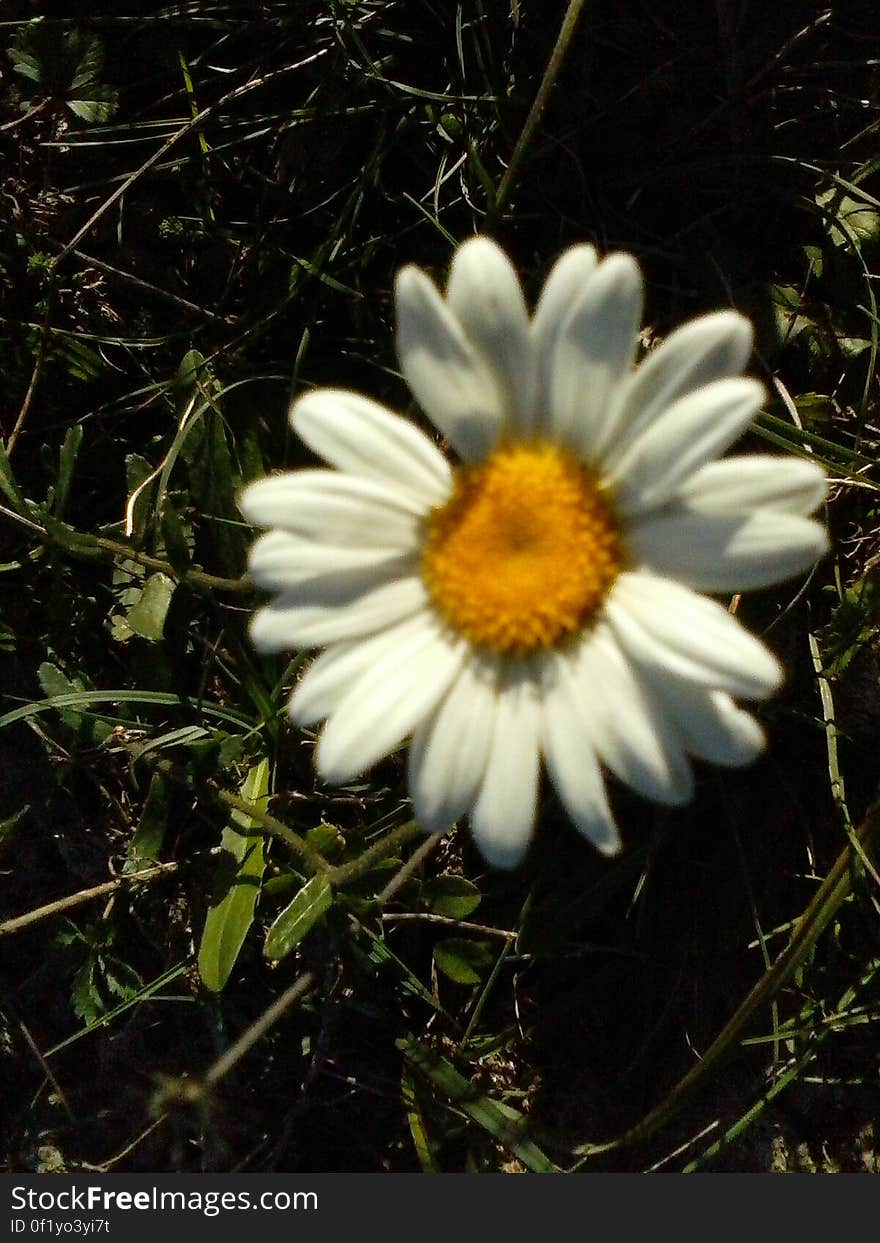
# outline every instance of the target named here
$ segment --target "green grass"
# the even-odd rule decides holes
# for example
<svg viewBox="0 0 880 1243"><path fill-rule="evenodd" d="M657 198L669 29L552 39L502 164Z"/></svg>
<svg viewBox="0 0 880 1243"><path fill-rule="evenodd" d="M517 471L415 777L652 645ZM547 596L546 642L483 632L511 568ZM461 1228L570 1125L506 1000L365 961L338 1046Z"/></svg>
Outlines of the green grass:
<svg viewBox="0 0 880 1243"><path fill-rule="evenodd" d="M162 7L146 18L106 4L80 23L58 4L36 25L23 1L4 9L0 313L4 390L0 484L0 1079L3 1162L7 1170L660 1170L876 1169L879 925L874 819L880 715L878 320L878 40L868 0L846 0L826 16L805 0L749 17L746 4L590 3L554 61L565 8L526 3L293 0L261 8L221 1ZM463 830L427 844L413 825L400 756L343 790L321 787L310 764L313 736L286 723L286 694L305 656L259 658L245 632L257 596L244 573L251 535L234 503L242 482L306 459L285 426L289 396L313 385L350 386L401 410L410 402L393 357L393 272L410 260L442 275L455 242L490 230L512 255L533 298L557 253L578 240L634 252L648 275L650 337L705 309L735 304L757 324L756 371L771 393L752 445L815 456L830 471L832 554L805 580L742 598L738 612L784 659L788 685L761 713L770 740L766 758L743 773L700 769L695 802L674 814L613 790L627 849L609 862L582 844L547 791L533 854L512 876L487 871ZM552 63L546 109L529 117Z"/></svg>

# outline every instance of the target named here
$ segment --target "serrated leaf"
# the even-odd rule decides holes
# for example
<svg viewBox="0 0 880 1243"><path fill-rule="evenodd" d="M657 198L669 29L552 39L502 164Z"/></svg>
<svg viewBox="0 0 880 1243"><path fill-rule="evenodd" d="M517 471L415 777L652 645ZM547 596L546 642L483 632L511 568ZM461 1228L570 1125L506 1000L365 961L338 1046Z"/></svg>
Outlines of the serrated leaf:
<svg viewBox="0 0 880 1243"><path fill-rule="evenodd" d="M451 980L464 985L478 984L495 959L495 955L488 943L462 938L450 938L434 946L434 960L438 969Z"/></svg>
<svg viewBox="0 0 880 1243"><path fill-rule="evenodd" d="M116 110L117 102L117 93L108 87L94 87L91 93L91 97L86 99L68 99L66 103L68 108L78 117L88 123L104 123L111 119Z"/></svg>
<svg viewBox="0 0 880 1243"><path fill-rule="evenodd" d="M279 960L288 955L333 904L333 892L329 883L322 873L311 878L297 894L289 905L277 916L268 933L264 949L264 957L273 960Z"/></svg>
<svg viewBox="0 0 880 1243"><path fill-rule="evenodd" d="M71 334L63 334L56 337L55 350L57 356L65 360L68 372L73 378L87 382L95 381L103 373L104 363L101 355L84 342Z"/></svg>
<svg viewBox="0 0 880 1243"><path fill-rule="evenodd" d="M71 81L71 89L75 90L97 79L104 67L104 51L103 46L99 38L93 35L83 35L72 40L71 51L80 56Z"/></svg>
<svg viewBox="0 0 880 1243"><path fill-rule="evenodd" d="M104 1004L99 992L95 978L96 962L91 956L78 970L73 977L71 999L74 1011L86 1025L91 1025L100 1017L104 1009Z"/></svg>
<svg viewBox="0 0 880 1243"><path fill-rule="evenodd" d="M462 919L474 912L482 900L482 896L476 885L462 876L444 875L427 881L421 886L420 900L432 913L455 919Z"/></svg>
<svg viewBox="0 0 880 1243"><path fill-rule="evenodd" d="M214 897L207 914L198 955L199 972L206 987L213 992L220 992L227 982L252 923L265 864L262 834L252 817L234 810L221 838L221 857L215 880ZM268 798L269 760L265 758L250 769L241 788L242 799L264 808Z"/></svg>
<svg viewBox="0 0 880 1243"><path fill-rule="evenodd" d="M40 81L41 71L39 59L23 47L13 46L8 51L8 55L13 64L14 71L36 83Z"/></svg>
<svg viewBox="0 0 880 1243"><path fill-rule="evenodd" d="M135 995L143 986L143 982L136 970L117 957L107 958L101 956L100 961L103 982L109 992L114 996L122 1000L128 999Z"/></svg>
<svg viewBox="0 0 880 1243"><path fill-rule="evenodd" d="M165 619L176 584L171 578L160 571L149 576L136 601L127 612L126 621L130 629L139 636L154 642L160 640L163 634Z"/></svg>

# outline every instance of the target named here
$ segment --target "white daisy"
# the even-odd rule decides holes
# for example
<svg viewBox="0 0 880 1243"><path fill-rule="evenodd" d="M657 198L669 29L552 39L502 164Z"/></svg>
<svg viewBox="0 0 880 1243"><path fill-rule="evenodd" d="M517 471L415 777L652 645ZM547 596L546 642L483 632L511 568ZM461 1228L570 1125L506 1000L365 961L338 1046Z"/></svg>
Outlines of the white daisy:
<svg viewBox="0 0 880 1243"><path fill-rule="evenodd" d="M775 657L706 592L727 593L766 586L806 570L826 549L825 529L807 516L825 497L825 476L815 464L790 457L744 456L715 461L750 424L764 397L760 383L741 376L751 348L751 326L733 310L706 315L675 331L636 368L634 364L643 298L640 269L630 255L614 253L600 262L591 246L573 246L555 264L530 320L516 273L495 243L478 237L457 248L444 297L421 269L406 266L396 280L400 366L414 396L458 456L454 465L413 423L354 393L324 389L302 396L291 409L292 428L329 467L275 475L249 485L240 500L247 519L270 530L253 547L250 564L256 583L278 594L252 620L252 642L263 651L323 646L294 691L289 714L301 726L327 719L315 750L318 773L329 783L345 783L410 739L408 775L416 816L427 831L443 831L466 814L483 857L498 867L517 866L533 833L542 762L569 817L600 851L611 854L621 845L602 775L606 769L647 799L678 806L693 794L690 755L722 765L745 765L763 748L762 730L734 700L766 698L779 686L783 673Z"/></svg>

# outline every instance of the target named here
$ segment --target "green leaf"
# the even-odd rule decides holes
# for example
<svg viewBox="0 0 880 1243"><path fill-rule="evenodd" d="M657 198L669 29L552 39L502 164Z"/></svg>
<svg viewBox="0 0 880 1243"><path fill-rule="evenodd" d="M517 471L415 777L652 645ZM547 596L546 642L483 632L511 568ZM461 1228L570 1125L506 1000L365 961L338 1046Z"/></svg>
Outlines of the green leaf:
<svg viewBox="0 0 880 1243"><path fill-rule="evenodd" d="M129 845L127 860L123 872L137 871L158 860L167 827L169 806L169 792L168 783L161 773L155 772L152 777L149 789L139 821Z"/></svg>
<svg viewBox="0 0 880 1243"><path fill-rule="evenodd" d="M71 52L79 57L71 82L71 89L75 90L97 80L104 66L104 50L100 39L94 35L75 32L70 41Z"/></svg>
<svg viewBox="0 0 880 1243"><path fill-rule="evenodd" d="M188 424L188 434L181 444L181 456L187 464L193 505L209 520L206 527L214 548L214 554L226 572L232 575L240 574L246 564L248 541L235 498L240 473L233 461L223 421L213 407L206 410L203 417Z"/></svg>
<svg viewBox="0 0 880 1243"><path fill-rule="evenodd" d="M197 383L200 370L205 367L205 357L197 350L193 349L186 353L180 363L175 380L175 384L179 402L189 398Z"/></svg>
<svg viewBox="0 0 880 1243"><path fill-rule="evenodd" d="M838 248L853 248L861 252L863 247L873 245L880 237L880 213L863 201L859 201L843 191L841 187L836 185L816 196L816 203L823 211L823 224L833 245Z"/></svg>
<svg viewBox="0 0 880 1243"><path fill-rule="evenodd" d="M0 440L0 489L13 507L21 516L29 516L29 510L15 478L1 437Z"/></svg>
<svg viewBox="0 0 880 1243"><path fill-rule="evenodd" d="M530 1171L538 1173L559 1173L559 1169L531 1139L532 1124L529 1118L505 1103L497 1101L482 1092L461 1075L453 1064L413 1038L407 1037L396 1042L407 1062L428 1079L440 1092L519 1159Z"/></svg>
<svg viewBox="0 0 880 1243"><path fill-rule="evenodd" d="M191 562L192 532L184 524L171 499L166 495L162 503L161 522L162 536L168 559L176 572L182 575L190 566Z"/></svg>
<svg viewBox="0 0 880 1243"><path fill-rule="evenodd" d="M434 957L437 968L448 978L457 983L469 985L479 983L483 974L489 969L495 957L491 947L487 943L461 938L450 938L435 946Z"/></svg>
<svg viewBox="0 0 880 1243"><path fill-rule="evenodd" d="M153 473L153 467L149 461L140 454L130 452L125 458L126 490L128 501L126 508L132 507L130 535L137 544L142 540L151 509L151 505L156 486L155 480L145 483ZM135 502L131 505L131 497L137 492Z"/></svg>
<svg viewBox="0 0 880 1243"><path fill-rule="evenodd" d="M269 930L264 949L265 958L278 960L288 955L331 906L333 902L333 892L325 876L320 873L307 882L290 903L277 917Z"/></svg>
<svg viewBox="0 0 880 1243"><path fill-rule="evenodd" d="M48 661L41 663L37 671L37 677L43 693L51 700L62 696L67 704L71 704L72 710L59 710L59 716L66 727L89 741L103 741L113 729L112 723L99 717L91 719L85 714L77 710L71 703L78 694L87 694L82 678L69 679L58 666Z"/></svg>
<svg viewBox="0 0 880 1243"><path fill-rule="evenodd" d="M57 519L62 519L68 501L75 468L76 461L83 438L83 429L81 424L75 423L67 431L59 456L59 466L54 507L54 514Z"/></svg>
<svg viewBox="0 0 880 1243"><path fill-rule="evenodd" d="M111 119L116 110L118 96L116 91L111 88L102 85L94 84L90 90L88 98L67 99L67 106L76 116L89 123L103 123Z"/></svg>
<svg viewBox="0 0 880 1243"><path fill-rule="evenodd" d="M463 877L451 875L445 875L426 881L421 887L420 900L432 913L455 919L463 919L472 913L480 904L482 896L478 888L470 881Z"/></svg>
<svg viewBox="0 0 880 1243"><path fill-rule="evenodd" d="M165 619L176 584L171 578L160 571L149 576L135 604L129 609L125 619L127 624L134 633L151 641L159 641L163 634Z"/></svg>
<svg viewBox="0 0 880 1243"><path fill-rule="evenodd" d="M19 35L19 41L10 48L7 53L9 58L12 62L14 71L37 84L41 78L41 70L39 58L25 47L23 40Z"/></svg>
<svg viewBox="0 0 880 1243"><path fill-rule="evenodd" d="M322 822L305 833L305 839L310 847L323 857L330 859L336 858L345 850L345 840L339 829L334 825Z"/></svg>
<svg viewBox="0 0 880 1243"><path fill-rule="evenodd" d="M26 816L30 810L31 804L24 804L9 816L0 818L0 858L2 858L5 849L12 844L19 825Z"/></svg>
<svg viewBox="0 0 880 1243"><path fill-rule="evenodd" d="M435 1160L432 1143L429 1137L422 1105L420 1088L409 1068L405 1066L401 1078L401 1097L405 1110L410 1131L422 1171L428 1173L440 1173Z"/></svg>
<svg viewBox="0 0 880 1243"><path fill-rule="evenodd" d="M117 957L106 957L102 955L100 959L100 963L102 970L103 982L110 994L122 1000L131 999L143 986L143 982L136 970Z"/></svg>
<svg viewBox="0 0 880 1243"><path fill-rule="evenodd" d="M262 833L250 816L234 810L221 838L221 858L215 879L214 897L207 914L198 955L199 972L206 987L213 992L220 992L227 982L252 922L265 864ZM268 798L269 760L265 758L250 769L241 788L242 798L264 808Z"/></svg>
<svg viewBox="0 0 880 1243"><path fill-rule="evenodd" d="M74 1012L87 1025L91 1025L98 1020L105 1008L100 993L96 977L96 961L91 955L77 971L73 978L71 998Z"/></svg>
<svg viewBox="0 0 880 1243"><path fill-rule="evenodd" d="M796 408L804 425L810 430L816 432L821 432L829 428L835 415L835 407L833 399L829 395L813 392L805 392L794 398Z"/></svg>

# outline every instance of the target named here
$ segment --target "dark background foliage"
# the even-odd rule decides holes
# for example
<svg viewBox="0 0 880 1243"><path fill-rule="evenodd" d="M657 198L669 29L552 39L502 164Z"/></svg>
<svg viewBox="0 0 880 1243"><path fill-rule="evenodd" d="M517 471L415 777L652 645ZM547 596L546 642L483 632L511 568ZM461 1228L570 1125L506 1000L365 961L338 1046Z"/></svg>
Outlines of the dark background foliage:
<svg viewBox="0 0 880 1243"><path fill-rule="evenodd" d="M877 790L877 290L879 30L874 4L596 2L589 4L505 211L491 204L546 68L565 6L473 0L225 2L161 5L6 4L0 70L0 345L3 361L2 433L25 509L3 500L0 680L4 711L35 710L0 729L0 861L5 919L156 861L178 865L168 876L102 896L0 939L0 1131L8 1169L483 1170L572 1166L577 1144L615 1137L657 1103L702 1054L786 938ZM394 758L347 791L315 786L308 736L287 728L282 707L295 665L256 658L245 638L253 595L204 582L241 576L250 535L234 505L240 482L301 458L284 425L288 395L309 385L352 386L403 410L409 402L393 356L392 277L413 260L442 278L455 242L488 227L511 253L533 298L555 254L578 240L635 252L649 278L646 345L700 310L734 304L757 323L755 366L770 394L752 445L818 455L834 479L828 516L836 551L809 580L741 600L738 611L781 655L790 673L785 693L761 711L771 741L764 761L741 774L701 770L695 803L671 815L614 790L628 851L609 864L576 838L548 792L530 862L512 877L487 873L461 830L380 907L374 902L412 847L365 874L279 963L263 957L264 932L311 872L272 841L257 911L223 990L210 990L196 964L207 911L217 898L216 849L229 813L210 790L238 791L264 758L271 764L272 811L335 865L347 863L408 818L401 761ZM874 878L865 876L795 980L753 1023L750 1043L650 1141L595 1158L587 1168L875 1169L878 916ZM304 972L313 989L216 1084L207 1069ZM52 712L33 707L59 693L76 700Z"/></svg>

